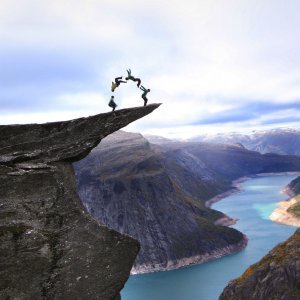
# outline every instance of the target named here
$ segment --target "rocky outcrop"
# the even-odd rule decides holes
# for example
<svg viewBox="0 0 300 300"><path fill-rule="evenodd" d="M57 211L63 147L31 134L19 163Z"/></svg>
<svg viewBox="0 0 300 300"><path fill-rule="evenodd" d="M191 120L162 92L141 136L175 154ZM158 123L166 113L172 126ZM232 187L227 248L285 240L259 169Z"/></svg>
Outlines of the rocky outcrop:
<svg viewBox="0 0 300 300"><path fill-rule="evenodd" d="M126 280L139 249L139 243L132 238L110 229L96 221L86 212L76 191L74 173L71 163L85 157L105 136L150 113L160 105L153 104L149 106L122 110L69 121L43 124L18 125L0 126L0 295L0 299L116 299Z"/></svg>
<svg viewBox="0 0 300 300"><path fill-rule="evenodd" d="M219 300L239 300L241 299L256 300L274 299L279 300L300 300L300 229L298 229L292 237L277 246L259 262L249 267L242 276L230 282L221 295Z"/></svg>

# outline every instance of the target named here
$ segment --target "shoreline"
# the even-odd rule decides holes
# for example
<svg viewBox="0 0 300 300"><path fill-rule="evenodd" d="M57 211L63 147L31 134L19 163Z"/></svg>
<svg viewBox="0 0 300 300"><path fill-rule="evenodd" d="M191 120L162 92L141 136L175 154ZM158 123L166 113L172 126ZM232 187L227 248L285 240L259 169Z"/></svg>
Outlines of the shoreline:
<svg viewBox="0 0 300 300"><path fill-rule="evenodd" d="M174 270L177 269L194 265L201 264L207 262L232 254L236 253L242 250L247 246L248 240L247 236L243 234L243 239L237 244L229 245L224 248L216 250L211 253L207 253L203 255L198 255L173 261L168 261L166 267L161 264L151 265L141 265L137 267L138 268L133 267L129 275L135 275ZM241 184L242 183L253 178L261 176L299 175L300 175L300 171L296 172L289 172L267 173L260 173L251 175L243 176L237 179L232 181L231 188L224 192L213 197L205 202L205 206L209 208L215 203L233 194L243 191ZM228 226L234 225L239 220L228 216L224 214L224 216L214 222L215 225ZM291 196L292 192L290 189L286 188L282 191L290 196Z"/></svg>
<svg viewBox="0 0 300 300"><path fill-rule="evenodd" d="M243 234L243 239L237 244L229 245L221 249L216 250L211 253L207 253L203 255L198 255L185 258L174 261L168 261L166 267L161 264L151 265L141 265L137 267L133 267L130 272L130 275L136 275L159 272L165 271L169 271L190 266L200 264L214 260L228 255L236 253L242 250L247 246L248 240L247 236ZM231 195L232 194L237 193L243 190L239 184L256 176L254 175L251 176L244 176L232 181L231 188L223 193L217 195L210 199L205 202L205 206L210 208L213 204ZM235 224L239 219L230 217L224 214L224 216L214 222L215 225L226 226L228 227Z"/></svg>
<svg viewBox="0 0 300 300"><path fill-rule="evenodd" d="M240 184L243 182L248 180L256 176L257 175L252 175L254 176L244 176L232 181L231 188L228 190L222 193L217 195L210 199L206 201L205 202L205 206L209 208L215 203L221 201L222 199L227 197L231 195L242 191L244 189L242 189Z"/></svg>
<svg viewBox="0 0 300 300"><path fill-rule="evenodd" d="M292 226L300 227L300 218L297 218L287 211L291 206L297 202L298 202L296 198L294 197L296 196L294 192L287 186L281 192L287 194L290 198L286 200L281 201L277 203L277 206L273 211L269 217L269 219L277 223Z"/></svg>
<svg viewBox="0 0 300 300"><path fill-rule="evenodd" d="M289 196L289 199L284 200L279 202L277 202L277 206L273 211L269 217L270 220L277 223L286 225L291 226L300 227L300 218L295 217L294 215L287 211L291 206L297 202L298 202L296 198L295 199L296 194L288 187L290 186L286 186L281 192ZM294 175L299 176L300 174L299 172L290 172L293 174L287 174L290 175Z"/></svg>
<svg viewBox="0 0 300 300"><path fill-rule="evenodd" d="M300 219L294 216L286 210L288 209L288 208L297 202L296 198L291 198L288 200L282 201L278 203L278 207L273 211L269 217L269 219L273 221L274 222L287 225L292 226L300 227Z"/></svg>
<svg viewBox="0 0 300 300"><path fill-rule="evenodd" d="M149 265L141 265L137 267L138 268L133 267L129 275L136 275L152 273L165 271L169 271L190 266L204 263L232 254L236 253L242 250L247 246L248 240L247 236L244 234L242 240L236 244L229 245L223 248L215 250L210 253L206 253L202 255L197 255L176 260L168 261L166 266L161 264Z"/></svg>
<svg viewBox="0 0 300 300"><path fill-rule="evenodd" d="M298 176L300 175L300 171L291 171L289 172L273 172L259 173L255 175L258 176L274 176L289 175L293 175Z"/></svg>

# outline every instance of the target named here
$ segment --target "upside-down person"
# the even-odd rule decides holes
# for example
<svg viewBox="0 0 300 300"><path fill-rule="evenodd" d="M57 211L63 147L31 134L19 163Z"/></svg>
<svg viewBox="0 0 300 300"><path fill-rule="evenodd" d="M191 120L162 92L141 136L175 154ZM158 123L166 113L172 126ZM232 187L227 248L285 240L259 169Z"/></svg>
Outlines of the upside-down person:
<svg viewBox="0 0 300 300"><path fill-rule="evenodd" d="M131 69L129 69L127 70L128 76L124 79L129 80L131 80L135 82L137 82L137 87L140 87L141 81L141 79L137 78L136 78L132 75L131 74Z"/></svg>
<svg viewBox="0 0 300 300"><path fill-rule="evenodd" d="M120 80L122 79L122 75L121 77L117 77L115 78L115 82L112 82L111 90L113 93L115 89L120 86L121 83L128 83L125 81Z"/></svg>

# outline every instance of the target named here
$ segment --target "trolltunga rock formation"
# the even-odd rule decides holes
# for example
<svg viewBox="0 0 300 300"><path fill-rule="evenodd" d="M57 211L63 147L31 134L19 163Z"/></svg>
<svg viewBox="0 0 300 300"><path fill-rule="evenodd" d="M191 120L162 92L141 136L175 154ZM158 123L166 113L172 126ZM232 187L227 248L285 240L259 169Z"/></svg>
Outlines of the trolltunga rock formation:
<svg viewBox="0 0 300 300"><path fill-rule="evenodd" d="M106 113L69 121L41 124L17 125L0 126L0 290L0 299L118 299L120 291L126 281L139 248L138 242L130 237L109 229L92 218L82 205L76 190L72 162L77 161L86 156L105 136L150 113L160 105L153 104L149 106L119 110L114 113Z"/></svg>

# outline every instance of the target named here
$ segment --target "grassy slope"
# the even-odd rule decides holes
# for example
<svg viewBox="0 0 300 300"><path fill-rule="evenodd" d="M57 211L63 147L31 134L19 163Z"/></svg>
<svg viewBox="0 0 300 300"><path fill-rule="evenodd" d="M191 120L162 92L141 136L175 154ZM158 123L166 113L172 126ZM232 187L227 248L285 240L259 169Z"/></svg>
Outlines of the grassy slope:
<svg viewBox="0 0 300 300"><path fill-rule="evenodd" d="M296 198L298 202L291 206L288 210L288 212L289 212L295 216L300 218L300 176L295 179L289 184L290 189L294 192L296 196L294 197Z"/></svg>

